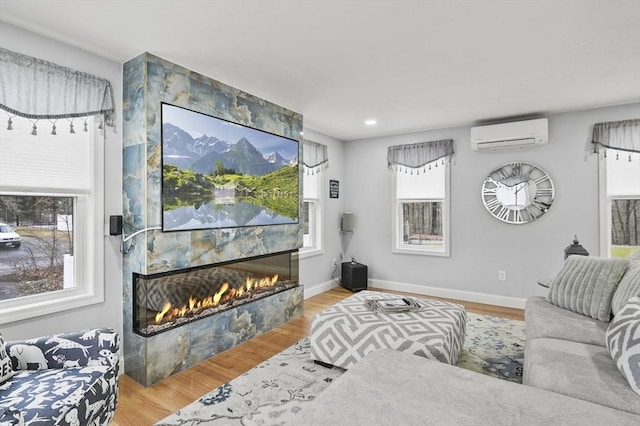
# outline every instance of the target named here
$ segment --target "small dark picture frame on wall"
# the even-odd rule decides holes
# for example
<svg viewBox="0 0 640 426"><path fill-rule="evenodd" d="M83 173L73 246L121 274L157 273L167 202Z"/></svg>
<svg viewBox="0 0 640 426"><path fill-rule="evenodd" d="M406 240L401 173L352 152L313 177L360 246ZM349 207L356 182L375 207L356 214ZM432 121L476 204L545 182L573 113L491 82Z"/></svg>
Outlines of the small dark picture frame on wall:
<svg viewBox="0 0 640 426"><path fill-rule="evenodd" d="M329 194L330 198L335 198L335 199L339 198L339 181L337 180L330 180L329 183Z"/></svg>

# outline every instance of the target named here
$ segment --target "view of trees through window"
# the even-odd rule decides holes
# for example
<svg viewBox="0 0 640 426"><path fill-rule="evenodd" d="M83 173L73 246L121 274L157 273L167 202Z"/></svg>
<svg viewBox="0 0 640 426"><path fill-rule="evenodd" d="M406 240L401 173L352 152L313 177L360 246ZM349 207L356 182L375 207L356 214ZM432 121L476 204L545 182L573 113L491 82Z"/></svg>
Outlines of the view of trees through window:
<svg viewBox="0 0 640 426"><path fill-rule="evenodd" d="M402 205L402 232L404 244L431 245L441 245L443 240L442 221L442 202L404 202Z"/></svg>
<svg viewBox="0 0 640 426"><path fill-rule="evenodd" d="M59 290L73 285L73 210L73 197L9 195L0 195L0 300Z"/></svg>
<svg viewBox="0 0 640 426"><path fill-rule="evenodd" d="M322 213L321 208L322 186L322 180L325 174L320 172L310 173L307 171L304 176L303 181L303 202L300 214L300 218L303 229L303 244L301 248L301 253L312 253L322 249L321 221Z"/></svg>
<svg viewBox="0 0 640 426"><path fill-rule="evenodd" d="M611 199L611 225L612 257L627 257L632 253L640 249L640 199Z"/></svg>
<svg viewBox="0 0 640 426"><path fill-rule="evenodd" d="M304 202L302 208L300 215L303 228L303 247L312 247L312 242L311 238L312 236L310 229L310 202Z"/></svg>

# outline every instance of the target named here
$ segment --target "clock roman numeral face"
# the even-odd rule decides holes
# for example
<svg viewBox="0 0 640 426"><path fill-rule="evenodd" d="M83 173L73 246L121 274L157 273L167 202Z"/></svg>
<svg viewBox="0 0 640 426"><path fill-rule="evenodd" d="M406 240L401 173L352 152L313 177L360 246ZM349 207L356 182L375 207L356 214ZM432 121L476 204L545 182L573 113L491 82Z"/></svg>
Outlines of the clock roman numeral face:
<svg viewBox="0 0 640 426"><path fill-rule="evenodd" d="M540 217L548 211L554 199L555 191L552 179L543 169L530 163L522 162L513 162L501 166L490 173L484 181L482 188L482 199L487 210L497 219L504 222L514 224L522 224L530 222Z"/></svg>

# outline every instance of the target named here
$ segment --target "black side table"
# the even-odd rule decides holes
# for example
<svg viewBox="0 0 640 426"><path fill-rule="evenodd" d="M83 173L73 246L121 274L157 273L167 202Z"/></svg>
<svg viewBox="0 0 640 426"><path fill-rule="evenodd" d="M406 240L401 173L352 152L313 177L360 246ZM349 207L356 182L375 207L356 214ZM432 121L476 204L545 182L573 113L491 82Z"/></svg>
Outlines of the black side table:
<svg viewBox="0 0 640 426"><path fill-rule="evenodd" d="M355 292L367 289L368 273L368 269L366 265L355 262L343 262L341 270L341 283L343 287L353 292Z"/></svg>

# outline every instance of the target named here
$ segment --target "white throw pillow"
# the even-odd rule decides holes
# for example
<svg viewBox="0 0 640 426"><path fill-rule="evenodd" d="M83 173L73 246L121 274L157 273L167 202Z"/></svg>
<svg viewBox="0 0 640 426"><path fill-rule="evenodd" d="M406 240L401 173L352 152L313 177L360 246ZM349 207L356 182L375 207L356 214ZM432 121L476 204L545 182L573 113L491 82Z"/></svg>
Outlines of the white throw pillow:
<svg viewBox="0 0 640 426"><path fill-rule="evenodd" d="M8 380L14 375L14 371L13 371L11 359L8 355L6 351L6 345L3 338L0 333L0 384Z"/></svg>
<svg viewBox="0 0 640 426"><path fill-rule="evenodd" d="M640 395L640 297L636 296L631 298L618 313L610 323L606 333L606 344L612 358L617 366L629 383L634 392Z"/></svg>

